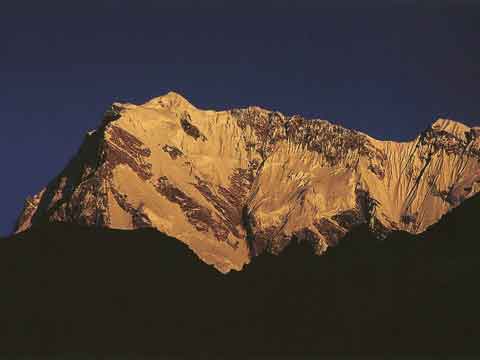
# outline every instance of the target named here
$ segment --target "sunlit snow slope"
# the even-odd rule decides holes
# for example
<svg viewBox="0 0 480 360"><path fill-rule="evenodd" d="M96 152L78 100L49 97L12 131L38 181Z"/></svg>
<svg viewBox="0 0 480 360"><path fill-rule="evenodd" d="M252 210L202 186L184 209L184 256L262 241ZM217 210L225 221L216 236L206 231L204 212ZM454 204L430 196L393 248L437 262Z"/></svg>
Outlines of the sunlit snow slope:
<svg viewBox="0 0 480 360"><path fill-rule="evenodd" d="M141 105L114 103L106 113L99 129L88 134L77 155L47 187L28 200L18 222L17 232L25 230L33 224L48 221L59 221L123 229L153 227L188 244L200 258L224 272L241 268L254 256L264 251L278 253L293 239L309 241L318 254L334 245L355 225L366 222L379 237L395 229L417 233L423 231L449 210L480 190L480 128L470 128L453 120L440 119L411 142L379 141L364 134L321 120L308 120L298 116L290 116L256 107L223 111L200 110L176 93L171 92Z"/></svg>

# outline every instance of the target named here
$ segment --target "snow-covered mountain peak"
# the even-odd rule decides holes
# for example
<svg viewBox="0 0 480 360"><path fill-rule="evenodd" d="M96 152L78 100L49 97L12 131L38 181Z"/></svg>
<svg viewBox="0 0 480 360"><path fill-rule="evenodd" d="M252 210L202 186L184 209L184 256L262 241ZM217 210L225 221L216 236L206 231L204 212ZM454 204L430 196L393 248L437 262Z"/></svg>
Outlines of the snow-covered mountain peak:
<svg viewBox="0 0 480 360"><path fill-rule="evenodd" d="M465 138L466 134L470 132L471 128L460 122L450 119L439 118L431 126L433 130L440 131L444 131L463 139Z"/></svg>
<svg viewBox="0 0 480 360"><path fill-rule="evenodd" d="M171 91L166 94L158 97L156 97L149 101L144 104L143 106L149 107L169 109L175 109L176 111L183 110L189 110L196 109L194 105L193 105L184 97L180 94L173 91Z"/></svg>
<svg viewBox="0 0 480 360"><path fill-rule="evenodd" d="M37 223L48 221L61 221L96 226L126 229L153 227L188 244L206 262L212 264L222 271L241 268L253 257L263 252L280 253L290 241L307 241L318 255L338 243L352 227L365 222L380 236L397 229L415 233L422 232L449 210L480 191L480 138L477 131L452 120L440 119L411 142L381 141L324 120L310 120L298 115L288 116L256 106L224 111L200 110L178 93L170 92L140 105L116 102L108 109L98 130L87 136L79 152L59 175L39 193L28 200L18 222L17 231L22 231Z"/></svg>

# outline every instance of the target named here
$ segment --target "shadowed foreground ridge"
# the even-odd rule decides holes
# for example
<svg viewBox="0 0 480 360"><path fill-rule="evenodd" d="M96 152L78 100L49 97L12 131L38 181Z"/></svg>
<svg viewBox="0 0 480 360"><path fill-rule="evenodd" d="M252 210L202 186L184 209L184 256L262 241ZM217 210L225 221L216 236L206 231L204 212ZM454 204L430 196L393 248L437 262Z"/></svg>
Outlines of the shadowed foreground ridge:
<svg viewBox="0 0 480 360"><path fill-rule="evenodd" d="M184 354L237 354L360 353L477 353L480 318L478 280L480 274L478 224L480 197L475 196L458 207L421 235L393 231L384 242L374 237L366 225L360 225L350 232L339 245L320 257L314 255L311 243L293 241L280 256L264 254L242 271L223 275L203 262L181 242L150 229L126 231L81 227L77 225L59 224L40 225L0 243L0 281L3 287L0 302L0 350L5 351L33 352L37 353L79 351Z"/></svg>

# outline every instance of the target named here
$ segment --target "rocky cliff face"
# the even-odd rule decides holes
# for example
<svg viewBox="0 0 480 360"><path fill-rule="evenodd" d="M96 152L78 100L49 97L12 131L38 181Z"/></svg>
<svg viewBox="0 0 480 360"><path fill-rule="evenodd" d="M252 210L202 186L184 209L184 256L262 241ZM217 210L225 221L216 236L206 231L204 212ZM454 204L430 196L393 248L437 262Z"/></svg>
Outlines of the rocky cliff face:
<svg viewBox="0 0 480 360"><path fill-rule="evenodd" d="M141 105L114 103L106 113L99 129L88 134L78 153L67 166L46 188L27 200L25 208L19 219L17 233L37 223L58 221L122 229L153 227L188 244L201 259L223 272L242 268L252 257L266 251L279 254L291 240L309 242L318 254L335 245L355 225L365 223L380 237L392 230L405 230L412 233L422 232L448 211L480 190L480 128L470 128L453 120L439 119L415 139L408 142L379 141L364 134L321 120L308 120L298 116L290 116L256 107L223 111L200 110L176 93L171 92Z"/></svg>

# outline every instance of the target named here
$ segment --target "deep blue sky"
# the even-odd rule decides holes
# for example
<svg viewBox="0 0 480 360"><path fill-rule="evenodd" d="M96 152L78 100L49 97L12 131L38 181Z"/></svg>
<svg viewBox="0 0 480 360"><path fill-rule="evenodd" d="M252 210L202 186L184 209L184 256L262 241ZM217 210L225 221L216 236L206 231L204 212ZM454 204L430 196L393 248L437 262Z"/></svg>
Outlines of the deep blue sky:
<svg viewBox="0 0 480 360"><path fill-rule="evenodd" d="M171 1L168 6L162 1L100 1L86 5L85 1L26 1L18 0L2 7L0 17L0 157L2 168L0 199L0 234L10 231L27 195L35 193L57 174L79 147L85 132L97 126L104 111L111 102L118 100L140 103L171 90L180 92L198 107L218 109L258 105L290 114L298 113L310 117L318 117L360 130L382 139L408 140L412 138L440 115L457 119L471 125L480 125L480 105L478 100L480 80L480 4L476 1L411 1L407 0L361 1L266 1L259 4L241 2Z"/></svg>

